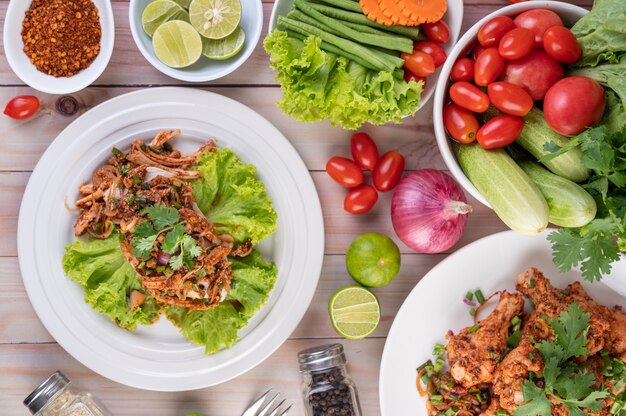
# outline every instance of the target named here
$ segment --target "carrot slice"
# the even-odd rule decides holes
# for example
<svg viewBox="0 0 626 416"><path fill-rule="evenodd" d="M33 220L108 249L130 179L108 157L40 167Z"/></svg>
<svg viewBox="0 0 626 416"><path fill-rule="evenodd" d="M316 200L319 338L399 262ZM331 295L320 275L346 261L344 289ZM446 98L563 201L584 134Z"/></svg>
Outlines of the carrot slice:
<svg viewBox="0 0 626 416"><path fill-rule="evenodd" d="M395 25L410 26L415 26L419 25L419 21L407 17L402 14L402 9L396 2L396 0L378 0L379 7L383 11L383 15L390 19Z"/></svg>
<svg viewBox="0 0 626 416"><path fill-rule="evenodd" d="M381 24L389 26L389 25L393 25L393 21L384 15L383 12L378 3L378 0L360 0L359 3L364 13L369 19Z"/></svg>
<svg viewBox="0 0 626 416"><path fill-rule="evenodd" d="M446 0L395 0L395 2L400 9L403 16L412 21L417 21L419 24L435 22L441 19L447 10Z"/></svg>

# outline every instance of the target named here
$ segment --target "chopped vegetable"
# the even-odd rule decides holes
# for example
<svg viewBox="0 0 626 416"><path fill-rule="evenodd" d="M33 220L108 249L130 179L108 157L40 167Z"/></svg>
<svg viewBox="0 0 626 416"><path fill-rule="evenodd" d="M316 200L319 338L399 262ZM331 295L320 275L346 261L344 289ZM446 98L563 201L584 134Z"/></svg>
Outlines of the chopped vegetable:
<svg viewBox="0 0 626 416"><path fill-rule="evenodd" d="M385 16L379 4L378 0L359 0L359 3L364 13L368 18L381 24L392 25L396 23L389 17Z"/></svg>
<svg viewBox="0 0 626 416"><path fill-rule="evenodd" d="M480 289L479 289L474 292L477 301L481 304L483 304L485 301L484 295Z"/></svg>
<svg viewBox="0 0 626 416"><path fill-rule="evenodd" d="M441 20L447 9L446 0L423 0L419 2L400 0L395 0L396 4L400 7L402 15L409 19L409 20L418 24L436 22Z"/></svg>

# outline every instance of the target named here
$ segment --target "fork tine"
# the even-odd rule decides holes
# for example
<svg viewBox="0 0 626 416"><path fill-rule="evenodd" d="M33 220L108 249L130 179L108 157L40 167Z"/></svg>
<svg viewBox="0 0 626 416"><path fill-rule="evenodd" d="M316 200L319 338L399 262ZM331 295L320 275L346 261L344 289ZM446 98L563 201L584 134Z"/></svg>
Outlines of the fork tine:
<svg viewBox="0 0 626 416"><path fill-rule="evenodd" d="M268 404L261 409L260 409L256 416L266 416L268 412L272 405L278 397L280 395L278 394L277 394L267 403Z"/></svg>
<svg viewBox="0 0 626 416"><path fill-rule="evenodd" d="M277 416L286 416L292 407L292 405L288 406L280 415Z"/></svg>
<svg viewBox="0 0 626 416"><path fill-rule="evenodd" d="M269 389L253 403L243 415L244 416L255 416L257 412L262 405L267 396L271 391L271 389Z"/></svg>
<svg viewBox="0 0 626 416"><path fill-rule="evenodd" d="M285 401L284 398L268 416L276 416L281 406L284 404Z"/></svg>

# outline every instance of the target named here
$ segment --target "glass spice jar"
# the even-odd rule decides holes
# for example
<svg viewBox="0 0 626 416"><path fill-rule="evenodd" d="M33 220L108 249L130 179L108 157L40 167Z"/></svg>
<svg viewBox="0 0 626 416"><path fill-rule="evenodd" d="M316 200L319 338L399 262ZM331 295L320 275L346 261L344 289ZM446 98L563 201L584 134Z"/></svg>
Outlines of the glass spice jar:
<svg viewBox="0 0 626 416"><path fill-rule="evenodd" d="M307 416L362 416L356 386L346 371L346 359L342 344L328 344L301 351L298 355L300 369L304 380L304 403Z"/></svg>
<svg viewBox="0 0 626 416"><path fill-rule="evenodd" d="M92 397L90 393L78 392L74 390L70 380L65 377L61 372L57 371L49 377L26 398L23 402L33 415L40 416L112 416L101 403Z"/></svg>

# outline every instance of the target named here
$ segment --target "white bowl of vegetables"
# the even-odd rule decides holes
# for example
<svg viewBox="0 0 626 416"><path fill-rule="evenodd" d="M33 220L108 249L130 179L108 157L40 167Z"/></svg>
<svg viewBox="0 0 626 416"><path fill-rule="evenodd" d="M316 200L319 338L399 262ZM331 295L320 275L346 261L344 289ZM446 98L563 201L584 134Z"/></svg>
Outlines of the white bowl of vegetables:
<svg viewBox="0 0 626 416"><path fill-rule="evenodd" d="M576 6L557 1L530 1L505 7L485 17L465 33L448 57L438 81L434 104L434 125L438 145L446 164L457 181L476 199L493 210L513 230L526 235L538 234L550 224L563 228L550 234L556 265L564 271L580 265L583 276L589 280L599 279L610 270L610 262L619 260L625 239L624 200L626 182L615 178L626 178L626 167L619 159L626 157L624 148L619 148L625 139L617 133L626 127L626 85L623 81L626 70L626 50L626 34L610 28L626 26L626 4L621 0L600 1L591 12Z"/></svg>
<svg viewBox="0 0 626 416"><path fill-rule="evenodd" d="M274 6L269 25L269 35L265 42L265 49L270 55L273 68L277 70L277 80L281 83L285 97L279 104L287 114L301 121L310 122L328 118L332 124L353 130L358 128L365 122L378 125L390 122L400 123L403 118L412 115L426 104L434 92L436 80L440 72L440 67L458 39L463 16L463 0L448 0L446 13L437 18L436 22L417 26L387 25L368 20L358 1L346 0L325 0L321 3L308 0L278 0ZM274 58L284 53L273 33L278 30L288 32L289 38L295 37L301 41L313 34L318 40L321 35L320 49L347 59L347 76L357 81L364 79L375 84L376 73L387 71L395 75L387 78L397 93L394 98L382 97L380 93L365 92L357 87L352 91L335 78L335 83L325 91L339 91L339 97L321 99L314 85L306 89L312 98L305 109L299 97L291 92L289 83L298 84L293 90L302 89L302 77L292 74L289 80L288 70L283 70L285 65ZM433 58L434 67L426 69L423 74L410 74L406 68L404 54L413 54L419 50ZM336 28L337 24L362 33L364 37L357 41ZM423 33L430 31L425 27L444 26L445 35L437 40L437 34L427 37ZM393 38L388 42L374 47L365 37L370 35ZM295 32L302 27L285 27L290 24L316 26L321 32ZM348 40L348 44L330 44L324 36L332 33L343 41ZM389 58L387 64L391 69L377 66L382 50L384 59ZM410 79L426 82L420 87L405 87ZM317 86L324 90L325 80L321 77ZM386 90L387 86L375 85L372 89ZM342 100L348 94L350 99ZM445 10L447 2L442 2ZM285 23L285 18L292 21Z"/></svg>

